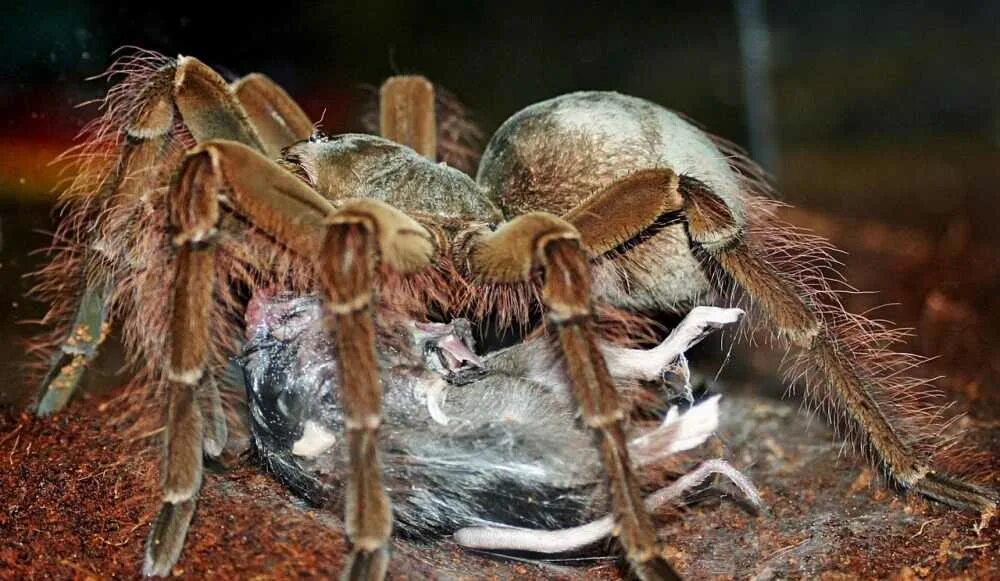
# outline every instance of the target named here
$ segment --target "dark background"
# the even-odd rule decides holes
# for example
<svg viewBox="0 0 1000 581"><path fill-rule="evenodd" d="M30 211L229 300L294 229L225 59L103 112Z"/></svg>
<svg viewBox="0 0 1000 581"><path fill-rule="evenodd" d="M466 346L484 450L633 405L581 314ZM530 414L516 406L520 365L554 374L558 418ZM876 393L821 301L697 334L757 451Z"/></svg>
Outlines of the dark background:
<svg viewBox="0 0 1000 581"><path fill-rule="evenodd" d="M454 2L277 3L266 9L216 3L152 3L20 2L4 9L0 39L0 273L3 282L0 327L11 335L3 350L5 375L14 374L29 327L14 323L39 316L41 306L22 298L31 282L21 277L40 260L27 252L45 246L59 170L48 162L71 144L75 132L95 114L95 108L75 105L104 95L105 80L86 81L106 69L116 48L127 45L197 56L231 78L261 70L282 84L329 133L349 127L350 103L393 72L420 72L454 92L469 106L486 135L519 107L578 89L610 89L645 97L689 115L711 131L743 145L750 144L747 87L763 88L774 120L759 133L774 152L758 151L776 175L784 199L806 210L791 218L830 236L853 252L847 260L850 278L887 292L859 303L861 307L904 301L908 306L889 310L885 316L920 326L933 291L953 302L964 293L972 297L966 307L985 328L991 324L996 277L971 257L996 247L999 211L995 203L1000 176L1000 6L995 2L807 2L768 1L763 10L769 63L762 76L749 75L741 61L741 27L735 3L632 2L627 8L586 3ZM909 280L867 259L864 252L884 255L891 265L908 258ZM961 276L977 269L975 281L962 284ZM937 251L948 241L955 247L944 257ZM17 388L0 386L8 397Z"/></svg>

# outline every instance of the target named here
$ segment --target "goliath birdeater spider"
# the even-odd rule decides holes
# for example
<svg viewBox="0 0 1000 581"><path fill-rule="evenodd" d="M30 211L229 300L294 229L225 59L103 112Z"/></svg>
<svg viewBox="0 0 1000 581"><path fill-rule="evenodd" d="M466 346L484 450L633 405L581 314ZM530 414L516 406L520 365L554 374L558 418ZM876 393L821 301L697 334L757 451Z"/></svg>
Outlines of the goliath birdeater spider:
<svg viewBox="0 0 1000 581"><path fill-rule="evenodd" d="M345 523L353 547L344 578L381 579L387 567L393 514L382 483L376 437L381 423L382 393L376 361L376 333L383 313L402 313L416 321L493 318L501 327L527 326L542 311L541 333L549 339L607 475L617 537L632 569L643 579L673 579L639 492L624 431L626 417L597 339L603 329L642 314L681 310L700 301L745 302L749 320L766 323L779 343L798 352L791 369L813 403L838 411L835 420L894 484L948 504L989 513L996 509L996 494L932 469L933 431L913 391L924 383L905 374L913 361L885 349L894 332L843 310L836 292L838 280L823 241L779 221L764 182L752 162L676 114L651 102L611 92L576 92L527 107L506 121L487 144L474 179L446 164L451 151L439 135L434 86L419 76L392 77L380 88L379 136L358 134L319 137L308 117L284 91L264 76L250 75L230 84L194 57L171 59L142 51L119 60L109 72L125 77L109 91L102 115L85 132L86 141L73 152L77 175L67 194L53 260L40 274L39 294L51 303L51 363L37 411L47 415L62 409L112 322L122 326L125 349L137 375L168 393L162 469L162 504L147 546L145 574L167 575L180 553L202 479L203 455L217 456L227 440L216 383L229 357L239 351L240 323L250 292L267 288L321 296L335 350L350 466Z"/></svg>

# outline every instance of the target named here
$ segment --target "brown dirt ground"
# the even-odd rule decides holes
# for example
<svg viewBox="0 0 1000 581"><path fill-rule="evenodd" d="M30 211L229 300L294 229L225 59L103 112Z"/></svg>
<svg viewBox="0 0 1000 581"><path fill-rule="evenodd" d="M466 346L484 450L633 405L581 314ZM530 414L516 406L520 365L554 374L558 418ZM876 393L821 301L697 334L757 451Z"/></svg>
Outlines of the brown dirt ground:
<svg viewBox="0 0 1000 581"><path fill-rule="evenodd" d="M798 404L767 395L780 387L773 373L774 354L757 352L726 368L725 375L749 377L732 383L724 401L721 439L726 456L758 484L769 510L756 516L725 496L714 495L678 513L658 517L670 560L687 578L1000 578L1000 526L996 523L978 535L973 529L978 517L887 491L869 469L843 452L823 424L797 412ZM91 394L76 400L64 414L44 421L13 409L0 414L0 573L1 578L83 579L136 577L141 564L142 547L155 506L151 489L153 462L123 452L131 447L121 434L106 429L105 396ZM985 454L976 467L993 487L1000 485L1000 397L997 390L1000 264L993 248L972 245L960 224L947 227L938 237L871 224L844 223L814 215L798 214L792 218L834 238L853 252L846 260L851 280L863 288L883 288L882 297L903 297L912 306L894 318L918 327L922 341L912 347L924 353L942 353L930 371L949 375L942 385L968 414L956 427ZM333 577L339 570L345 547L339 516L303 505L248 462L237 458L209 474L176 576L188 578L242 578ZM398 544L390 573L394 578L619 578L617 564L611 559L584 560L578 564L529 562L474 554L444 542L433 545ZM860 295L853 306L864 309L873 298Z"/></svg>

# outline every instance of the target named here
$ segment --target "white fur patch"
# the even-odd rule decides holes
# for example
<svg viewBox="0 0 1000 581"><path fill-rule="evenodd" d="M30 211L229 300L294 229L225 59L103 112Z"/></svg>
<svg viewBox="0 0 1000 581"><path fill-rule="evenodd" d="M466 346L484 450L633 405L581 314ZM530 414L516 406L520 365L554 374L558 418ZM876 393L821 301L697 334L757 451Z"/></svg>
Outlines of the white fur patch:
<svg viewBox="0 0 1000 581"><path fill-rule="evenodd" d="M167 374L168 380L187 385L197 385L203 374L203 370L199 368L183 371L177 371L169 370Z"/></svg>
<svg viewBox="0 0 1000 581"><path fill-rule="evenodd" d="M302 437L293 444L292 453L297 456L311 458L318 456L334 445L336 441L336 436L318 424L312 421L306 421L304 428Z"/></svg>
<svg viewBox="0 0 1000 581"><path fill-rule="evenodd" d="M658 379L665 369L677 360L688 350L713 331L727 325L737 322L744 313L739 308L694 307L662 343L651 349L631 349L605 344L602 348L610 373L614 377L652 381Z"/></svg>
<svg viewBox="0 0 1000 581"><path fill-rule="evenodd" d="M679 452L691 449L701 444L717 429L719 422L719 402L720 396L716 395L680 414L675 406L670 409L660 427L640 437L633 439L629 444L629 450L635 464L641 466L655 462Z"/></svg>
<svg viewBox="0 0 1000 581"><path fill-rule="evenodd" d="M442 404L446 402L448 383L442 378L438 377L428 382L417 382L414 387L414 394L419 398L425 400L428 412L432 420L440 425L447 425L449 422L449 418L442 408Z"/></svg>

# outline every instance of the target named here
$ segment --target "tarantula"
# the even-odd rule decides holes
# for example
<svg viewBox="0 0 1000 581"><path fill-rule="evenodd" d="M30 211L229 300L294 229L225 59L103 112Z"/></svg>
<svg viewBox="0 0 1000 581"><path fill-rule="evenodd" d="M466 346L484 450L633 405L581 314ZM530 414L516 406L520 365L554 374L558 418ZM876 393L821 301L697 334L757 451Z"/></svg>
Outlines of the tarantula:
<svg viewBox="0 0 1000 581"><path fill-rule="evenodd" d="M229 356L239 351L240 316L252 292L266 288L321 296L335 352L350 471L346 486L345 526L353 547L344 577L377 580L386 574L393 514L382 480L377 440L383 408L375 338L383 313L402 313L413 321L494 320L501 329L531 325L545 312L539 331L556 345L553 363L569 385L606 474L617 536L630 566L643 579L668 579L677 576L662 555L633 472L621 404L597 339L643 314L676 311L702 300L733 302L745 297L750 319L768 323L779 343L800 351L791 372L805 378L807 397L841 412L836 418L893 483L951 505L991 513L998 503L995 493L933 470L934 441L914 389L924 382L905 376L913 361L885 349L894 332L843 311L832 282L837 280L823 242L778 220L762 176L748 159L678 115L649 101L610 92L579 92L531 105L508 119L489 141L474 179L445 163L455 152L437 133L435 88L420 76L393 77L380 88L379 136L356 134L322 137L297 104L267 77L253 74L230 84L196 58L139 53L119 60L109 73L122 74L75 154L77 177L68 192L53 261L43 271L38 293L51 302L51 363L37 412L50 415L63 406L114 320L122 325L125 349L140 380L162 387L167 398L162 470L162 505L147 544L145 574L165 575L179 556L201 483L203 455L218 455L227 436L216 384Z"/></svg>

